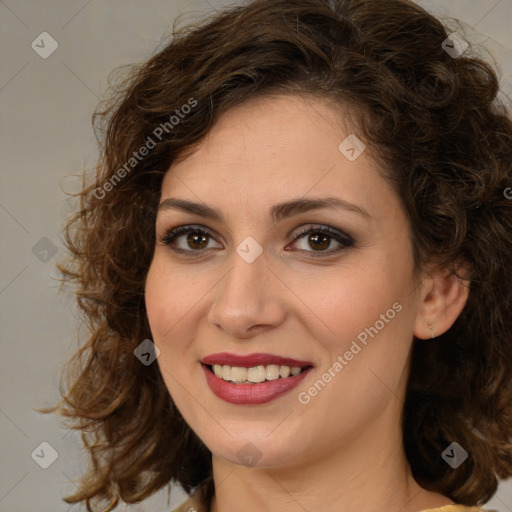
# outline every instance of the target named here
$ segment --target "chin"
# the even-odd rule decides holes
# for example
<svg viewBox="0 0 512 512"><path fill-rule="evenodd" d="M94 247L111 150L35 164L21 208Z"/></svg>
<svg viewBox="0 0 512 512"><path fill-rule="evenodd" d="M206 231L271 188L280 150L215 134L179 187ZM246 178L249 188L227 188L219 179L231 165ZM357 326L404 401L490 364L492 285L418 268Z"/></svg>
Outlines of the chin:
<svg viewBox="0 0 512 512"><path fill-rule="evenodd" d="M225 444L213 443L208 443L207 446L214 456L224 460L229 463L250 468L252 467L264 469L281 468L298 462L301 457L304 453L303 442L287 440L277 436L273 437L257 436L250 436L246 434L242 434L238 436L236 435L227 439Z"/></svg>

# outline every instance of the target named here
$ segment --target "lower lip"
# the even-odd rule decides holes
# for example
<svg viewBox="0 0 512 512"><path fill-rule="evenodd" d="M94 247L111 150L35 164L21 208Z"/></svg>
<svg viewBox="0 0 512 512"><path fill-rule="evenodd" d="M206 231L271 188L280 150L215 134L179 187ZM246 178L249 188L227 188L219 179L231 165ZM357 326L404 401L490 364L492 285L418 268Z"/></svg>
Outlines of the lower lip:
<svg viewBox="0 0 512 512"><path fill-rule="evenodd" d="M298 375L285 378L279 378L275 380L252 384L236 384L223 380L210 371L206 365L201 364L208 384L213 393L218 397L227 402L239 405L254 405L266 403L271 401L290 391L303 381L313 368L311 367L303 371Z"/></svg>

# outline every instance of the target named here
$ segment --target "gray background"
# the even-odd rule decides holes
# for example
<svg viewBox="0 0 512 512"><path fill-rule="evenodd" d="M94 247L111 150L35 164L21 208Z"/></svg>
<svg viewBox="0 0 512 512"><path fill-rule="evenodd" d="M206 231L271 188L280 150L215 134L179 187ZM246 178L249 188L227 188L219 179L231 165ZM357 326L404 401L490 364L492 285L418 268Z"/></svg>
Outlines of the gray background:
<svg viewBox="0 0 512 512"><path fill-rule="evenodd" d="M143 61L153 54L171 30L172 23L180 13L186 13L185 22L229 3L218 0L83 1L75 0L0 0L0 39L1 169L0 223L2 232L0 276L1 381L0 394L0 512L58 512L83 509L65 504L60 498L73 490L72 479L78 477L85 462L77 434L60 428L58 417L38 414L31 408L51 405L57 401L61 368L76 346L77 314L69 291L58 295L57 273L53 265L62 254L61 229L74 204L65 193L79 191L80 173L93 167L98 153L89 118L106 88L108 73L118 65ZM425 0L418 2L439 16L453 16L464 21L471 42L485 44L489 51L482 56L498 61L503 89L511 94L512 72L512 0ZM168 506L165 491L142 503L126 510L161 512L170 510L185 498L181 491ZM31 43L44 31L49 32L60 46L48 59L42 59L31 47ZM30 456L41 442L48 442L59 454L49 469L42 469ZM490 505L503 512L512 511L512 481L502 484Z"/></svg>

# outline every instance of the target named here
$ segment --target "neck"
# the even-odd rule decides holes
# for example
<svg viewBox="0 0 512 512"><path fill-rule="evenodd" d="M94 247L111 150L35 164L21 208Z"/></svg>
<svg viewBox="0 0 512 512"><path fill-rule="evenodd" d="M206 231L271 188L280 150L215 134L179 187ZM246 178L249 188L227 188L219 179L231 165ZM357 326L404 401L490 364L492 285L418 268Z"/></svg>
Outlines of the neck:
<svg viewBox="0 0 512 512"><path fill-rule="evenodd" d="M216 456L212 458L215 493L211 503L210 512L239 512L241 503L245 512L280 512L284 510L321 510L325 512L380 512L384 510L400 512L416 512L453 503L450 499L422 488L415 482L405 456L400 429L384 428L386 421L382 417L342 446L324 453L318 453L306 463L269 468L249 468L233 464Z"/></svg>

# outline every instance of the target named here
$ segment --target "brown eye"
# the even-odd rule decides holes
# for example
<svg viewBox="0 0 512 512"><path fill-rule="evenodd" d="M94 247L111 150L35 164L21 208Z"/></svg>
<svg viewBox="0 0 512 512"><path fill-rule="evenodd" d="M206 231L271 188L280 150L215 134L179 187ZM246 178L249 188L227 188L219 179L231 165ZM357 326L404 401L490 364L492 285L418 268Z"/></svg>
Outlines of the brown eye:
<svg viewBox="0 0 512 512"><path fill-rule="evenodd" d="M321 234L310 234L307 240L311 247L315 250L319 250L321 251L327 249L330 245L331 241L331 237L327 235Z"/></svg>
<svg viewBox="0 0 512 512"><path fill-rule="evenodd" d="M191 233L187 235L186 240L187 244L193 249L203 249L207 246L208 242L208 235L200 233Z"/></svg>
<svg viewBox="0 0 512 512"><path fill-rule="evenodd" d="M332 255L354 245L354 240L348 235L340 231L331 228L327 226L316 228L309 228L302 231L295 237L293 244L295 246L299 244L296 242L301 242L303 246L298 248L298 250L309 253L311 257L319 257ZM326 250L334 244L339 246L331 250Z"/></svg>
<svg viewBox="0 0 512 512"><path fill-rule="evenodd" d="M167 232L160 240L164 244L168 246L174 251L182 253L201 253L208 249L209 243L214 240L210 233L200 228L189 226L180 226Z"/></svg>

